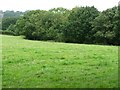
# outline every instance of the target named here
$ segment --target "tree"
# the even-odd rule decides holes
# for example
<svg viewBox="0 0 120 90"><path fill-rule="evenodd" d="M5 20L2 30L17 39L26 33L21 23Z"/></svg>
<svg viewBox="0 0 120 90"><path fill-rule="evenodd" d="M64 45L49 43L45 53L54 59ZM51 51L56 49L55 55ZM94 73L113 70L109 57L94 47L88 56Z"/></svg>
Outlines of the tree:
<svg viewBox="0 0 120 90"><path fill-rule="evenodd" d="M3 18L2 21L2 30L6 30L11 24L15 24L17 20L17 18L13 18L7 17L9 18Z"/></svg>
<svg viewBox="0 0 120 90"><path fill-rule="evenodd" d="M15 27L16 25L16 30L14 31L19 33L17 34L22 34L26 36L26 38L30 39L41 40L52 40L61 41L62 39L62 29L64 25L67 20L66 15L64 15L65 13L66 12L62 13L59 12L55 13L54 14L53 10L48 11L38 10L33 10L35 11L30 11L27 13L17 21Z"/></svg>
<svg viewBox="0 0 120 90"><path fill-rule="evenodd" d="M92 31L94 34L94 43L111 44L115 44L118 37L117 33L118 35L118 30L119 30L117 26L118 26L118 22L119 20L117 14L117 7L112 7L114 8L108 9L102 12L99 16L95 18L94 22L92 23L93 27L93 31Z"/></svg>
<svg viewBox="0 0 120 90"><path fill-rule="evenodd" d="M66 26L65 27L64 33L65 41L68 42L83 43L92 43L92 35L91 33L92 29L92 25L91 23L94 19L95 18L97 17L99 13L97 9L93 7L75 7L77 8L73 8L68 18L68 22Z"/></svg>
<svg viewBox="0 0 120 90"><path fill-rule="evenodd" d="M100 12L93 6L91 7L76 7L71 10L69 10L59 7L61 8L55 8L48 10L50 11L40 10L36 10L28 11L22 16L17 20L15 24L11 24L8 29L15 33L17 35L24 35L27 39L38 40L49 40L60 41L76 43L85 43L110 44L119 45L120 39L120 35L119 31L120 25L120 12L119 7L114 7L110 9L108 9L102 12Z"/></svg>
<svg viewBox="0 0 120 90"><path fill-rule="evenodd" d="M120 45L120 2L119 4L116 11L114 18L114 28L113 29L115 33L114 44L116 45Z"/></svg>
<svg viewBox="0 0 120 90"><path fill-rule="evenodd" d="M25 13L21 12L17 11L17 12L6 10L8 11L3 12L4 16L3 14L2 25L2 30L7 30L7 29L11 24L15 24L19 17L23 15Z"/></svg>

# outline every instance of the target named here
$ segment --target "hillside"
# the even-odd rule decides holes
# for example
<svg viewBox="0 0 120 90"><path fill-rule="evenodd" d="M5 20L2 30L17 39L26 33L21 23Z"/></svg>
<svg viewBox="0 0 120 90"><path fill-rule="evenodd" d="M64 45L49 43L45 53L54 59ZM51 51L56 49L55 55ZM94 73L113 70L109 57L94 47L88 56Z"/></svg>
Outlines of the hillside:
<svg viewBox="0 0 120 90"><path fill-rule="evenodd" d="M12 36L2 35L2 47L2 57L3 71L2 75L3 79L3 88L32 88L38 88L36 87L43 88L57 88L55 87L64 88L72 88L70 87L77 88L101 88L99 87L106 88L104 87L112 88L117 87L118 83L118 47L116 46L111 46L93 45L65 43L50 42L40 41L25 40L20 36Z"/></svg>

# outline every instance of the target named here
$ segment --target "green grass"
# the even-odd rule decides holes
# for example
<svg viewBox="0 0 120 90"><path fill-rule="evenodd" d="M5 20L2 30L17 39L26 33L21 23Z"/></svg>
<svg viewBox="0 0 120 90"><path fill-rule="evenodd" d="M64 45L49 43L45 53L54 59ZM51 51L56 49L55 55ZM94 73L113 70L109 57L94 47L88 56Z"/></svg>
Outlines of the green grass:
<svg viewBox="0 0 120 90"><path fill-rule="evenodd" d="M118 87L118 47L116 46L111 46L93 45L77 44L49 42L41 41L36 41L26 40L19 36L11 36L3 35L2 38L2 57L3 71L2 75L3 79L2 84L3 88L107 88L113 88Z"/></svg>

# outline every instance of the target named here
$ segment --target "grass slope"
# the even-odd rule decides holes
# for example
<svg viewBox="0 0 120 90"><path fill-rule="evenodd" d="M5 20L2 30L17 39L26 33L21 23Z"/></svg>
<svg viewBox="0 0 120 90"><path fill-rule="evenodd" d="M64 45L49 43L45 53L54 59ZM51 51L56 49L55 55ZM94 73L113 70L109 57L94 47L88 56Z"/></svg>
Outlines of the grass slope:
<svg viewBox="0 0 120 90"><path fill-rule="evenodd" d="M23 38L19 36L11 36L3 35L2 38L3 43L2 48L2 53L3 73L3 88L14 88L12 87L19 88L58 88L56 87L63 88L99 88L103 88L107 87L110 88L117 87L118 79L118 47L114 46L91 45L79 44L74 44L58 43L54 42L34 41L21 39Z"/></svg>

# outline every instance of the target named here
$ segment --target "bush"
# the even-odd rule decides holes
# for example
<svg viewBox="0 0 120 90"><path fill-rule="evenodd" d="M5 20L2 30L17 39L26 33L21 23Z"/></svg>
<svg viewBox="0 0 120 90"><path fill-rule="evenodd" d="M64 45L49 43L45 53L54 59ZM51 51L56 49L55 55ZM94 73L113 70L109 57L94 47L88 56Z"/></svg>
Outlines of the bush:
<svg viewBox="0 0 120 90"><path fill-rule="evenodd" d="M0 34L9 35L16 35L14 32L6 30L0 30Z"/></svg>

